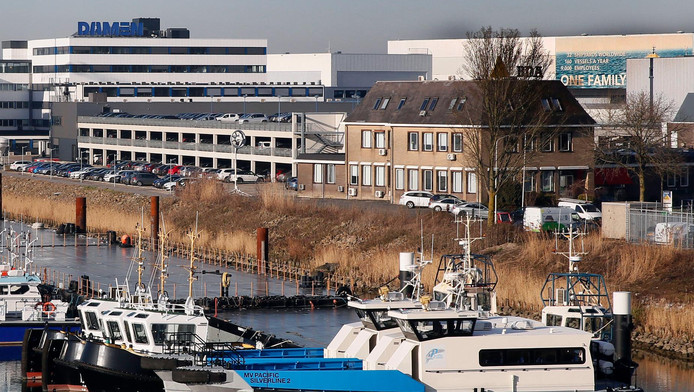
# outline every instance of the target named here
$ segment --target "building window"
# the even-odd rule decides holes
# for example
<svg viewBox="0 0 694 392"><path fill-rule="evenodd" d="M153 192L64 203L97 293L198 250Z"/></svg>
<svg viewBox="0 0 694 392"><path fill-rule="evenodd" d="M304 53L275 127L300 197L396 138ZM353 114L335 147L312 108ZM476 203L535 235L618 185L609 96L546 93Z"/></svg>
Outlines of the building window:
<svg viewBox="0 0 694 392"><path fill-rule="evenodd" d="M423 151L433 151L433 133L429 132L425 132L424 134L423 132Z"/></svg>
<svg viewBox="0 0 694 392"><path fill-rule="evenodd" d="M451 173L452 185L452 192L457 193L462 193L463 189L463 181L462 172L460 171L452 171Z"/></svg>
<svg viewBox="0 0 694 392"><path fill-rule="evenodd" d="M398 190L403 190L404 188L404 169L400 168L399 169L395 169L395 189Z"/></svg>
<svg viewBox="0 0 694 392"><path fill-rule="evenodd" d="M534 137L528 138L524 136L524 147L526 152L530 152L534 150L534 143L535 139Z"/></svg>
<svg viewBox="0 0 694 392"><path fill-rule="evenodd" d="M423 183L423 190L428 191L432 191L433 189L433 170L424 170L422 171Z"/></svg>
<svg viewBox="0 0 694 392"><path fill-rule="evenodd" d="M375 186L384 187L385 185L385 166L375 166Z"/></svg>
<svg viewBox="0 0 694 392"><path fill-rule="evenodd" d="M477 193L477 177L475 172L468 172L467 175L467 193L471 193L472 194Z"/></svg>
<svg viewBox="0 0 694 392"><path fill-rule="evenodd" d="M452 111L454 109L457 102L457 97L454 97L450 102L448 109L448 111Z"/></svg>
<svg viewBox="0 0 694 392"><path fill-rule="evenodd" d="M425 98L423 101L421 106L420 107L420 111L422 111L426 110L427 106L429 102L429 98Z"/></svg>
<svg viewBox="0 0 694 392"><path fill-rule="evenodd" d="M375 148L381 149L386 148L385 137L385 132L381 131L379 132L374 132L375 140Z"/></svg>
<svg viewBox="0 0 694 392"><path fill-rule="evenodd" d="M406 101L406 98L401 98L401 99L397 107L397 110L400 110L404 105Z"/></svg>
<svg viewBox="0 0 694 392"><path fill-rule="evenodd" d="M314 164L314 175L313 182L316 183L322 183L323 181L323 165L321 164Z"/></svg>
<svg viewBox="0 0 694 392"><path fill-rule="evenodd" d="M683 187L688 187L689 183L689 171L688 167L685 167L683 171L681 172L680 177L680 186Z"/></svg>
<svg viewBox="0 0 694 392"><path fill-rule="evenodd" d="M418 179L418 170L414 169L409 169L408 172L408 190L419 190Z"/></svg>
<svg viewBox="0 0 694 392"><path fill-rule="evenodd" d="M542 98L541 101L542 106L544 111L546 112L550 112L552 109L550 101L548 98Z"/></svg>
<svg viewBox="0 0 694 392"><path fill-rule="evenodd" d="M553 192L554 190L554 175L553 171L552 171L546 170L548 171L542 171L541 174L541 182L542 192Z"/></svg>
<svg viewBox="0 0 694 392"><path fill-rule="evenodd" d="M381 103L382 99L383 98L378 98L375 102L374 107L373 105L373 110L377 110L379 107Z"/></svg>
<svg viewBox="0 0 694 392"><path fill-rule="evenodd" d="M419 139L419 135L418 132L409 132L408 135L408 150L411 151L418 151L419 149L418 143Z"/></svg>
<svg viewBox="0 0 694 392"><path fill-rule="evenodd" d="M386 109L388 104L389 104L390 98L384 98L380 107L381 110L385 110Z"/></svg>
<svg viewBox="0 0 694 392"><path fill-rule="evenodd" d="M435 109L438 101L438 97L434 97L433 99L432 97L431 104L429 106L429 110L432 111Z"/></svg>
<svg viewBox="0 0 694 392"><path fill-rule="evenodd" d="M570 132L564 132L559 135L559 150L563 152L567 152L572 151L572 133Z"/></svg>
<svg viewBox="0 0 694 392"><path fill-rule="evenodd" d="M437 190L440 192L447 192L448 188L447 186L448 184L448 172L444 170L441 170L437 171Z"/></svg>
<svg viewBox="0 0 694 392"><path fill-rule="evenodd" d="M574 182L574 178L573 174L560 174L559 178L560 184L560 192L564 193L565 192L569 190L572 186Z"/></svg>
<svg viewBox="0 0 694 392"><path fill-rule="evenodd" d="M557 111L563 111L563 107L562 107L561 103L558 98L552 98L552 101L553 109Z"/></svg>
<svg viewBox="0 0 694 392"><path fill-rule="evenodd" d="M461 111L464 106L464 105L466 102L466 97L461 97L458 102L457 111Z"/></svg>
<svg viewBox="0 0 694 392"><path fill-rule="evenodd" d="M329 164L327 165L326 166L326 183L330 184L334 184L336 180L335 171L335 165L333 164Z"/></svg>
<svg viewBox="0 0 694 392"><path fill-rule="evenodd" d="M442 133L444 132L440 133L437 133L437 151L445 152L448 151L448 133Z"/></svg>
<svg viewBox="0 0 694 392"><path fill-rule="evenodd" d="M372 185L371 166L372 165L363 165L362 168L362 185L366 186L370 186Z"/></svg>
<svg viewBox="0 0 694 392"><path fill-rule="evenodd" d="M551 152L554 150L553 141L552 135L548 133L542 135L542 151L545 152Z"/></svg>
<svg viewBox="0 0 694 392"><path fill-rule="evenodd" d="M358 179L359 173L359 169L357 165L350 165L350 185L358 185L359 183L359 177Z"/></svg>
<svg viewBox="0 0 694 392"><path fill-rule="evenodd" d="M667 173L667 186L670 187L675 187L676 185L676 174L671 173Z"/></svg>
<svg viewBox="0 0 694 392"><path fill-rule="evenodd" d="M525 174L525 181L524 188L525 192L534 192L536 189L536 184L535 179L536 173L532 171L530 171Z"/></svg>
<svg viewBox="0 0 694 392"><path fill-rule="evenodd" d="M462 152L463 148L463 135L460 133L454 133L452 136L452 151L455 152Z"/></svg>
<svg viewBox="0 0 694 392"><path fill-rule="evenodd" d="M362 139L362 148L372 148L372 131L368 130L363 130L361 135Z"/></svg>

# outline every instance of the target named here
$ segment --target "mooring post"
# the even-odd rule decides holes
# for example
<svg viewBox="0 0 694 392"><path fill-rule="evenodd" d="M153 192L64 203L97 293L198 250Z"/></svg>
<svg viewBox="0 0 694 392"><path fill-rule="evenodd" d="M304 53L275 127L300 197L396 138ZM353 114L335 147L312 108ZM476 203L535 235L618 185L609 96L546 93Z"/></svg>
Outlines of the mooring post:
<svg viewBox="0 0 694 392"><path fill-rule="evenodd" d="M263 273L262 270L267 275L268 259L268 251L269 247L268 242L268 228L257 228L257 270L259 275Z"/></svg>
<svg viewBox="0 0 694 392"><path fill-rule="evenodd" d="M75 229L75 233L85 233L87 226L86 216L87 212L86 201L86 197L76 197L76 214Z"/></svg>
<svg viewBox="0 0 694 392"><path fill-rule="evenodd" d="M159 196L152 196L150 200L151 210L150 214L151 214L150 218L151 226L151 241L154 250L158 249L157 243L158 245L159 225Z"/></svg>

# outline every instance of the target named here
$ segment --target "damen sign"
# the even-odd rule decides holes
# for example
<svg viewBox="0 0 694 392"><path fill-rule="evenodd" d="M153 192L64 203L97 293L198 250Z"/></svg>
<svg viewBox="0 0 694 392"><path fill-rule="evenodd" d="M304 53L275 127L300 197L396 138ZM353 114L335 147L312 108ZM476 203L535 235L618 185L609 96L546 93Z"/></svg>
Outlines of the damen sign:
<svg viewBox="0 0 694 392"><path fill-rule="evenodd" d="M104 36L143 37L143 23L127 22L78 22L78 31L77 29L78 36Z"/></svg>

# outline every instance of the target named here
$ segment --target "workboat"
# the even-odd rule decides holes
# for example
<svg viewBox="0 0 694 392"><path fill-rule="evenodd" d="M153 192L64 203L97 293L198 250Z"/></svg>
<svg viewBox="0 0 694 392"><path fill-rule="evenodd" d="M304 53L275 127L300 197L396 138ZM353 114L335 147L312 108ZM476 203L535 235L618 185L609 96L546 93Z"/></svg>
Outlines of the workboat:
<svg viewBox="0 0 694 392"><path fill-rule="evenodd" d="M590 346L598 385L606 387L619 387L623 390L641 390L632 385L632 379L638 364L631 360L631 331L633 327L631 316L631 298L628 292L614 292L614 307L610 299L604 277L600 274L580 272L579 267L586 252L582 241L575 243L578 238L582 239L585 233L572 229L555 233L555 253L564 257L568 262L568 271L549 273L541 292L542 308L542 323L550 327L563 326L584 331L592 335Z"/></svg>
<svg viewBox="0 0 694 392"><path fill-rule="evenodd" d="M153 371L160 367L168 367L191 363L186 352L213 346L220 350L231 349L231 343L244 341L244 330L230 323L206 317L201 306L195 305L192 296L192 290L195 279L195 253L191 251L189 270L189 296L184 304L171 304L165 290L168 273L166 246L167 233L161 232L158 259L155 269L159 277L159 290L155 299L150 288L154 285L154 272L148 284L143 283L144 260L141 241L143 229L138 225L138 247L125 282L112 288L110 298L93 298L86 300L77 307L82 325L82 333L78 335L64 334L58 335L36 330L40 338L26 337L27 346L36 341L43 354L41 360L44 390L57 390L61 389L99 391L150 391L163 390L162 381ZM137 281L134 291L130 289L129 274L137 269ZM196 232L190 231L191 249L195 248Z"/></svg>
<svg viewBox="0 0 694 392"><path fill-rule="evenodd" d="M363 326L361 331L342 329L324 352L324 358L297 355L287 358L268 349L258 353L259 359L246 359L254 350L233 357L205 353L206 363L211 367L179 368L173 371L171 390L177 390L182 382L191 390L207 390L199 383L221 383L220 387L234 383L235 390L368 391L482 391L507 392L534 391L638 391L627 381L617 380L611 385L600 384L595 369L598 359L593 351L593 333L563 325L549 325L527 318L497 315L494 292L496 275L491 260L472 256L469 250L471 241L464 238L458 242L467 250L460 255L444 255L441 260L433 297L421 296L418 306L398 310L396 303L387 312L368 315L366 302L350 301L349 306L358 310ZM378 329L379 325L396 325L397 329ZM239 387L239 378L243 379L251 389ZM620 302L625 293L614 293ZM362 332L372 329L367 338ZM187 382L196 376L195 383Z"/></svg>
<svg viewBox="0 0 694 392"><path fill-rule="evenodd" d="M35 240L31 241L29 232L17 232L11 227L2 233L2 238L7 244L7 263L0 263L0 361L15 360L21 359L22 349L22 341L26 330L33 328L41 328L73 330L77 331L80 326L74 315L74 307L70 306L70 297L63 301L54 287L44 283L38 274L29 272L32 264L33 244Z"/></svg>

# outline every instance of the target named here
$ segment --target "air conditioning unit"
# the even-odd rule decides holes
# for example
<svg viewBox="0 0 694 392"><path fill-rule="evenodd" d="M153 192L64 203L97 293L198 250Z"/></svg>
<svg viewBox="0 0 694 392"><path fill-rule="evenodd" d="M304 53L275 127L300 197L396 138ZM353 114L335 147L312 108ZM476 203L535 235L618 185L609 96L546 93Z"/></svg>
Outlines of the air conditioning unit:
<svg viewBox="0 0 694 392"><path fill-rule="evenodd" d="M447 154L447 160L451 161L455 161L456 159L456 154Z"/></svg>
<svg viewBox="0 0 694 392"><path fill-rule="evenodd" d="M337 187L338 192L344 192L344 187L340 185L340 186Z"/></svg>
<svg viewBox="0 0 694 392"><path fill-rule="evenodd" d="M305 190L305 184L299 184L299 190Z"/></svg>
<svg viewBox="0 0 694 392"><path fill-rule="evenodd" d="M382 156L386 156L387 154L387 149L379 149L378 152L379 155Z"/></svg>
<svg viewBox="0 0 694 392"><path fill-rule="evenodd" d="M348 195L351 196L357 196L357 189L355 188L349 188L348 191Z"/></svg>
<svg viewBox="0 0 694 392"><path fill-rule="evenodd" d="M375 197L379 198L383 198L384 196L384 192L382 191L375 191Z"/></svg>
<svg viewBox="0 0 694 392"><path fill-rule="evenodd" d="M427 113L426 110L422 110L419 112L419 116L423 117L426 116Z"/></svg>

